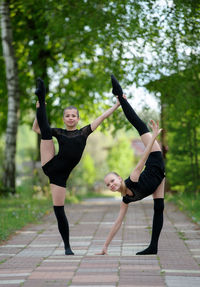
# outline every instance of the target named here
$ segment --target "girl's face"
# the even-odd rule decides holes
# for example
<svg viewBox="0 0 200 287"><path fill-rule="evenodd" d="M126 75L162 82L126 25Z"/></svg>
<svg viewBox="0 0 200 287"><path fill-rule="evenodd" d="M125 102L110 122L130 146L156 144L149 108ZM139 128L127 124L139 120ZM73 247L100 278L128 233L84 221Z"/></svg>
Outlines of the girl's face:
<svg viewBox="0 0 200 287"><path fill-rule="evenodd" d="M119 190L122 182L122 178L121 177L111 173L107 175L104 179L104 181L106 185L110 190L114 192Z"/></svg>
<svg viewBox="0 0 200 287"><path fill-rule="evenodd" d="M78 123L79 119L77 112L75 109L66 109L64 112L64 114L63 119L64 123L68 129L75 129Z"/></svg>

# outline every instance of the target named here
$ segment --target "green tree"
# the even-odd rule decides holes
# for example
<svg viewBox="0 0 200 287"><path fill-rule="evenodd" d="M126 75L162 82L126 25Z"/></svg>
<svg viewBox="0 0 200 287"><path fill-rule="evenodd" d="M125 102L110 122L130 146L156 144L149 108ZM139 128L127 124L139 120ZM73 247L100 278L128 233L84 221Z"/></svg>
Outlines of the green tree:
<svg viewBox="0 0 200 287"><path fill-rule="evenodd" d="M134 166L134 157L133 150L131 147L131 139L127 139L127 138L123 136L120 137L115 139L114 144L110 149L108 153L107 159L107 163L110 170L111 171L117 172L123 178L129 176Z"/></svg>
<svg viewBox="0 0 200 287"><path fill-rule="evenodd" d="M47 92L50 90L49 83L55 79L55 75L59 80L54 85L56 89L52 88L53 96L50 92L47 101L47 107L50 123L57 123L60 116L56 109L71 104L83 107L86 112L94 114L94 109L91 108L92 103L99 100L95 93L101 94L108 88L101 83L105 76L99 78L99 74L103 74L106 60L109 67L109 59L111 52L115 45L113 44L115 38L108 26L113 24L115 33L120 25L112 15L119 12L119 18L123 19L124 6L120 2L112 7L106 8L108 1L103 1L100 5L98 1L94 1L87 3L81 0L76 2L72 1L60 1L59 4L55 1L33 1L29 1L12 0L5 2L9 5L12 24L14 39L13 43L18 61L21 99L20 105L21 109L21 123L27 120L27 115L29 111L35 105L35 97L32 92L31 88L37 76L41 76L45 81ZM97 50L102 51L102 47L109 42L109 49L105 49L106 53L102 56L102 52L98 55ZM15 179L14 171L8 175L10 179ZM13 146L16 145L16 139L12 136ZM16 98L18 94L18 88L16 84L17 92L14 93ZM4 181L8 178L5 172ZM10 154L10 147L6 152ZM17 120L15 123L17 129ZM12 158L14 164L14 155ZM4 98L4 90L2 93Z"/></svg>
<svg viewBox="0 0 200 287"><path fill-rule="evenodd" d="M84 172L83 175L83 181L88 184L87 185L91 187L94 183L96 176L96 170L94 165L94 161L92 157L91 157L89 153L86 153L86 154L83 159L83 163L82 164Z"/></svg>
<svg viewBox="0 0 200 287"><path fill-rule="evenodd" d="M194 67L167 77L162 77L161 79L148 84L147 87L152 91L156 91L160 93L160 97L163 104L163 115L165 124L164 126L166 133L166 144L168 145L167 160L167 177L170 181L171 189L175 190L179 189L189 191L199 191L200 187L200 180L199 182L200 174L199 166L200 144L199 146L200 134L199 120L200 114L200 97L197 96L199 92L199 66L194 66Z"/></svg>
<svg viewBox="0 0 200 287"><path fill-rule="evenodd" d="M4 168L3 182L3 186L7 192L15 193L15 169L16 141L18 124L19 102L19 85L17 64L14 47L13 46L13 37L11 25L9 6L9 1L2 1L1 10L1 25L2 41L3 55L5 62L6 73L7 93L8 98L7 100L8 104L7 111L6 137L5 149L4 162L3 164Z"/></svg>
<svg viewBox="0 0 200 287"><path fill-rule="evenodd" d="M162 124L168 132L173 134L172 128L178 121L178 114L173 108L175 102L186 115L195 113L199 103L195 100L195 106L191 105L194 93L199 94L199 30L200 26L199 19L200 6L198 1L186 0L163 1L131 0L111 2L107 0L99 1L87 1L83 0L71 1L39 0L34 1L10 0L10 7L15 49L18 61L21 103L20 101L20 121L30 123L33 119L33 111L35 107L34 85L35 79L38 75L44 78L48 91L47 104L48 116L52 125L61 125L61 109L70 104L76 105L80 109L82 118L87 121L105 108L109 102L104 93L111 90L109 74L114 73L124 88L134 82L139 86L143 86L150 82L169 77L188 69L192 70L192 80L189 73L183 77L185 82L191 81L191 85L181 85L183 78L174 76L173 81L167 80L166 88L167 92L163 91L155 94L160 101L162 114ZM192 165L198 171L198 145L199 131L196 127L196 121L195 117L188 116L188 130L190 125L192 138L190 145L195 153L189 157L192 161ZM118 129L125 126L126 122L122 113L113 116L114 124ZM5 84L0 83L0 95L1 101L4 105L1 114L6 112L6 101ZM169 108L177 117L168 117ZM5 131L6 121L2 122L1 133ZM112 119L109 119L103 128L107 128ZM6 75L0 74L4 82ZM155 91L161 91L163 84ZM199 173L195 171L196 177ZM181 141L182 146L185 141Z"/></svg>
<svg viewBox="0 0 200 287"><path fill-rule="evenodd" d="M90 191L94 191L94 185L95 183L97 170L95 168L94 161L90 154L86 152L78 166L72 171L68 180L67 187L68 192L73 196L76 194L82 194L82 195Z"/></svg>

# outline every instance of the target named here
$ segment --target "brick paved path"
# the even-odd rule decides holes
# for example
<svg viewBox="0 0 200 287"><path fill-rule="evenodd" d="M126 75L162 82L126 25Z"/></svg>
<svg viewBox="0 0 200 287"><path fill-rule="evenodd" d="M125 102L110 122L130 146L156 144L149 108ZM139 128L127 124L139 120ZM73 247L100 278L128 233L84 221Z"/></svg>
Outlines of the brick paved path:
<svg viewBox="0 0 200 287"><path fill-rule="evenodd" d="M57 228L55 218L53 214L45 218L42 224L30 226L20 231L4 245L0 246L0 287L13 287L17 286L32 287L60 287L69 286L78 287L82 286L105 287L131 287L136 286L161 287L165 286L172 287L200 287L200 230L198 226L190 222L187 217L171 204L167 203L165 207L165 218L164 227L161 235L158 255L136 256L136 252L144 248L150 240L149 228L152 221L152 200L148 199L130 205L124 224L110 246L108 256L95 256L96 252L101 251L102 246L108 232L119 211L119 200L102 199L88 201L78 205L72 205L65 208L69 218L71 234L71 244L76 256L63 256L63 246Z"/></svg>

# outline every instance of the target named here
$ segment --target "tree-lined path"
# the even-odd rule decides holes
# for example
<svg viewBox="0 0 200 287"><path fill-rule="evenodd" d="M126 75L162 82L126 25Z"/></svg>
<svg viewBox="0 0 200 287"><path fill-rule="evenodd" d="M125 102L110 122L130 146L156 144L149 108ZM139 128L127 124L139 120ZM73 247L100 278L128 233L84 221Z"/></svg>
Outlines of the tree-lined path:
<svg viewBox="0 0 200 287"><path fill-rule="evenodd" d="M172 287L195 287L200 286L200 227L193 223L171 203L165 203L165 219L164 226L161 236L158 255L136 256L136 252L144 248L150 240L149 229L152 219L152 200L149 198L131 205L122 228L116 236L110 246L108 256L96 256L96 252L101 251L102 246L111 225L115 219L119 209L119 201L112 199L89 200L77 205L65 206L69 218L71 234L71 244L76 256L65 256L60 236L57 230L57 225L53 214L46 216L41 224L29 226L20 231L4 244L0 246L0 286L11 287L19 286L30 287L80 286L109 287L119 286L128 287L136 286L161 287L165 286Z"/></svg>

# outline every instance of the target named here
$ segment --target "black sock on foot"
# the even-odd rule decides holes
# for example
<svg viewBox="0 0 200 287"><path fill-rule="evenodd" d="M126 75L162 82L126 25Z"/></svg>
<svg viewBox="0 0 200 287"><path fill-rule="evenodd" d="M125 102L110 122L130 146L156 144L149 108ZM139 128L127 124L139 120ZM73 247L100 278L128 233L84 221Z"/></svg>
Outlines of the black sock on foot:
<svg viewBox="0 0 200 287"><path fill-rule="evenodd" d="M151 241L149 247L144 250L140 252L137 252L136 255L144 255L153 254L157 254L158 244L159 237L163 226L163 220L164 202L164 198L158 198L154 199L154 214L153 219L152 232Z"/></svg>
<svg viewBox="0 0 200 287"><path fill-rule="evenodd" d="M140 136L144 134L149 132L149 130L146 124L141 120L132 107L126 99L122 96L123 94L122 88L121 87L116 78L112 75L111 74L111 78L113 87L113 94L118 95L118 98L124 113L127 119L137 130L140 135Z"/></svg>
<svg viewBox="0 0 200 287"><path fill-rule="evenodd" d="M71 249L69 241L69 226L67 218L64 210L64 206L54 206L54 210L57 220L58 224L58 228L64 243L65 251L65 255L74 255L74 254Z"/></svg>
<svg viewBox="0 0 200 287"><path fill-rule="evenodd" d="M43 80L41 78L37 78L36 84L36 88L35 93L38 97L38 99L40 104L45 103L45 98L46 90Z"/></svg>
<svg viewBox="0 0 200 287"><path fill-rule="evenodd" d="M113 90L112 88L112 93L117 96L121 96L123 95L123 91L119 83L113 74L112 76L111 74L111 79Z"/></svg>
<svg viewBox="0 0 200 287"><path fill-rule="evenodd" d="M40 105L37 109L36 113L37 117L37 119L41 134L41 138L44 140L51 140L52 138L52 132L48 122L46 110L45 99L46 90L45 87L43 80L40 78L38 78L37 81L35 94L37 95Z"/></svg>
<svg viewBox="0 0 200 287"><path fill-rule="evenodd" d="M52 131L49 125L47 117L46 108L45 103L40 103L40 106L37 108L36 113L37 119L41 134L41 139L46 140L51 140L52 138Z"/></svg>
<svg viewBox="0 0 200 287"><path fill-rule="evenodd" d="M74 255L73 250L72 252L71 247L67 247L69 248L65 248L65 255Z"/></svg>
<svg viewBox="0 0 200 287"><path fill-rule="evenodd" d="M142 251L136 253L136 255L144 255L157 254L157 248L152 248L154 247L150 246L149 247Z"/></svg>

